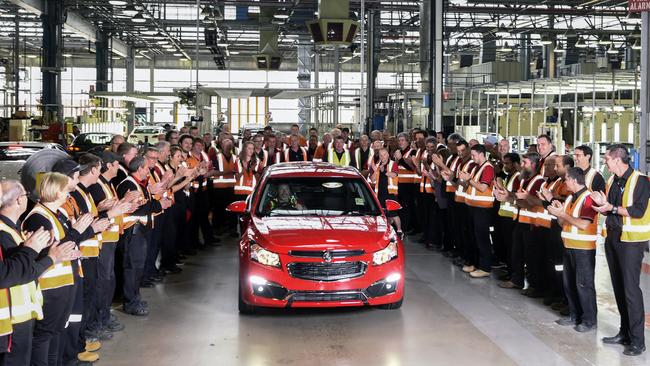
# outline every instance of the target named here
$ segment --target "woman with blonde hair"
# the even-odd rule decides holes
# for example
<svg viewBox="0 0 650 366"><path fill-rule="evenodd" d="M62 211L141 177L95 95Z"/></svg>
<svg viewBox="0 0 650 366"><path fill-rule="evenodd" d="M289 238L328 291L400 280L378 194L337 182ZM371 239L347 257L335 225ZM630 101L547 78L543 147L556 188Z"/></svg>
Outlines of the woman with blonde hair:
<svg viewBox="0 0 650 366"><path fill-rule="evenodd" d="M59 339L69 319L74 301L76 288L75 283L78 277L79 265L77 260L60 262L48 268L38 280L39 285L43 294L43 319L35 322L32 346L32 365L46 365L53 361L59 362L63 356L59 351ZM82 216L72 225L65 212L61 208L67 199L69 179L66 175L52 172L43 174L36 189L39 197L39 201L25 219L22 226L24 231L34 232L40 228L50 232L51 240L61 242L72 241L78 244L92 223L92 215ZM81 257L81 253L77 248L75 258Z"/></svg>

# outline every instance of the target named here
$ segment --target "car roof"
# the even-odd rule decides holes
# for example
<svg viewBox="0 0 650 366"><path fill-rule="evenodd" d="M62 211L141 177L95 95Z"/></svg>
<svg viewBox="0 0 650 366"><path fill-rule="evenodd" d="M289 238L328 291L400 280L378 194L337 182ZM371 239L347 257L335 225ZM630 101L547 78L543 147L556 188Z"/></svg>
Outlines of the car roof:
<svg viewBox="0 0 650 366"><path fill-rule="evenodd" d="M5 146L15 146L34 147L42 147L58 145L58 144L51 142L26 141L11 141L7 142L0 142L0 146L4 147Z"/></svg>
<svg viewBox="0 0 650 366"><path fill-rule="evenodd" d="M355 167L340 167L329 163L317 162L291 162L286 163L274 164L267 169L266 175L270 178L304 177L327 177L350 178L363 178Z"/></svg>

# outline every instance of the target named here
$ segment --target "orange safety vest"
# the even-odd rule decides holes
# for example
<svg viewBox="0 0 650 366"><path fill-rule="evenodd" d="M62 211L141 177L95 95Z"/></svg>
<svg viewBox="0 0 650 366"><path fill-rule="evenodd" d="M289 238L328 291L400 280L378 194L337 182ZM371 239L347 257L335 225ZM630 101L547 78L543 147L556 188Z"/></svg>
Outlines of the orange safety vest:
<svg viewBox="0 0 650 366"><path fill-rule="evenodd" d="M417 178L414 179L414 183L415 183L419 185L421 182L422 178L421 174L418 174L417 170L415 170L415 174ZM426 153L426 150L423 150L417 149L415 155L416 158L421 159L422 155Z"/></svg>
<svg viewBox="0 0 650 366"><path fill-rule="evenodd" d="M537 217L537 213L524 208L519 208L518 222L526 224L534 224ZM541 175L537 174L529 181L526 187L520 186L518 192L529 192L535 184L539 181L543 181L543 177Z"/></svg>
<svg viewBox="0 0 650 366"><path fill-rule="evenodd" d="M427 163L428 155L426 149L422 154L420 163L421 167L421 171L422 173L420 177L420 192L423 193L434 194L434 189L432 180L428 176L425 171L425 167ZM431 170L437 169L434 163L432 161L429 166Z"/></svg>
<svg viewBox="0 0 650 366"><path fill-rule="evenodd" d="M455 202L461 203L465 203L469 196L467 192L465 192L465 187L458 185L455 191ZM460 171L468 173L473 176L476 170L476 165L473 166L474 161L470 159L459 167ZM470 170L470 166L474 167Z"/></svg>
<svg viewBox="0 0 650 366"><path fill-rule="evenodd" d="M123 230L129 229L136 224L140 223L145 226L147 225L148 221L148 216L137 216L132 214L128 214L123 217ZM142 187L137 183L133 177L129 175L124 181L130 181L135 185L137 190L140 195L140 200L145 201L147 200Z"/></svg>
<svg viewBox="0 0 650 366"><path fill-rule="evenodd" d="M308 153L307 155L307 150L305 147L301 146L299 146L299 148L301 151L303 156L303 160L301 161L307 161ZM284 161L286 162L290 162L290 158L289 160L290 154L290 149L292 148L288 148L284 150ZM276 161L276 163L278 162L280 161Z"/></svg>
<svg viewBox="0 0 650 366"><path fill-rule="evenodd" d="M38 278L39 285L42 291L73 285L74 285L74 278L73 269L70 261L65 261L51 266ZM41 215L49 221L52 227L51 232L55 240L60 241L65 237L65 231L59 219L47 208L38 202L27 216L25 221L33 215Z"/></svg>
<svg viewBox="0 0 650 366"><path fill-rule="evenodd" d="M156 182L160 182L163 178L163 174L172 169L166 164L161 164L160 162L156 162L156 167L158 168L158 172L155 168L153 171L154 177L156 178ZM175 203L173 188L169 188L167 191L163 192L162 196L163 198L167 198L173 203L171 204Z"/></svg>
<svg viewBox="0 0 650 366"><path fill-rule="evenodd" d="M595 220L591 222L587 228L583 230L578 228L579 227L567 223L563 225L561 235L565 247L572 249L595 250L598 236L597 233L597 216ZM575 218L580 218L580 213L587 197L590 195L591 191L587 189L572 203L573 196L568 196L565 201L564 206L564 211L569 215Z"/></svg>
<svg viewBox="0 0 650 366"><path fill-rule="evenodd" d="M388 187L387 187L389 194L396 195L398 194L398 182L399 172L397 177L388 177ZM373 168L375 177L375 181L374 188L376 194L379 194L379 182L380 172L378 168L379 164L375 165L373 163ZM387 165L386 172L392 172L395 162L391 160Z"/></svg>
<svg viewBox="0 0 650 366"><path fill-rule="evenodd" d="M455 173L457 169L459 164L461 161L460 156L457 155L455 156L452 155L447 158L447 160L445 164L451 171ZM456 187L450 182L446 182L445 192L452 193L456 191Z"/></svg>
<svg viewBox="0 0 650 366"><path fill-rule="evenodd" d="M401 165L398 165L398 182L401 184L420 184L419 178L416 171L406 168ZM409 148L407 152L403 156L404 159L409 157L413 154L413 150Z"/></svg>
<svg viewBox="0 0 650 366"><path fill-rule="evenodd" d="M106 231L102 233L102 244L111 243L117 243L119 240L119 235L122 234L122 220L123 216L121 214L120 216L110 219L111 225ZM110 183L108 184L104 183L100 178L97 182L102 189L107 199L117 199L118 196L114 188Z"/></svg>
<svg viewBox="0 0 650 366"><path fill-rule="evenodd" d="M241 174L234 187L234 193L237 195L249 195L253 193L255 186L257 182L255 174L259 169L261 163L257 160L255 167L249 171L244 168L239 158L236 160L237 172Z"/></svg>
<svg viewBox="0 0 650 366"><path fill-rule="evenodd" d="M190 168L195 168L202 162L210 160L208 155L203 151L201 151L200 160L190 153L189 152L187 162ZM201 183L197 180L192 181L191 186L192 190L198 191L199 188L203 191L207 189L209 179L204 177Z"/></svg>
<svg viewBox="0 0 650 366"><path fill-rule="evenodd" d="M222 152L218 153L216 158L218 166L219 171L227 174L219 176L213 178L213 188L231 188L235 186L236 181L235 177L236 161L235 155L231 154L230 160L227 160Z"/></svg>
<svg viewBox="0 0 650 366"><path fill-rule="evenodd" d="M557 219L555 216L550 214L546 208L540 207L536 207L534 211L538 213L533 225L547 228L551 228L553 219ZM550 191L554 193L556 192L558 188L562 185L563 181L560 177L551 182L547 181L543 183L542 188Z"/></svg>
<svg viewBox="0 0 650 366"><path fill-rule="evenodd" d="M489 208L493 207L494 201L495 199L493 195L494 177L488 185L488 189L486 189L483 193L473 186L468 186L469 190L466 199L466 203L468 206L482 208ZM488 166L494 168L491 162L486 161L478 170L473 176L471 180L475 182L479 182L482 175L484 171Z"/></svg>

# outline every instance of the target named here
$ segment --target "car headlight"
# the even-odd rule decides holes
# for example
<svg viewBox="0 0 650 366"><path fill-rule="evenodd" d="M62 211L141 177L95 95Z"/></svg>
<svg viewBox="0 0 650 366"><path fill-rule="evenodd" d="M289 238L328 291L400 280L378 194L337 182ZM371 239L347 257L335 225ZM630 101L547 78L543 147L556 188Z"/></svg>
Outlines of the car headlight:
<svg viewBox="0 0 650 366"><path fill-rule="evenodd" d="M279 255L263 248L251 240L250 251L250 259L264 265L280 268L281 267Z"/></svg>
<svg viewBox="0 0 650 366"><path fill-rule="evenodd" d="M381 265L386 263L398 257L398 247L397 240L393 240L391 236L391 240L387 246L383 249L378 251L373 254L373 265Z"/></svg>

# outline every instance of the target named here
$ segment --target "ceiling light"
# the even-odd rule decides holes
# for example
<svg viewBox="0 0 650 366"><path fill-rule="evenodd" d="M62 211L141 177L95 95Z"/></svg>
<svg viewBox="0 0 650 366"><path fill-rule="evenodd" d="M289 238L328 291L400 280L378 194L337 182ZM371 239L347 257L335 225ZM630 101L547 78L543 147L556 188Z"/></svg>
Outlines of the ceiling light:
<svg viewBox="0 0 650 366"><path fill-rule="evenodd" d="M123 0L109 0L109 4L113 5L114 6L122 6L127 5L127 1Z"/></svg>
<svg viewBox="0 0 650 366"><path fill-rule="evenodd" d="M587 43L586 43L582 37L580 38L579 38L575 45L576 48L583 49L588 47Z"/></svg>
<svg viewBox="0 0 650 366"><path fill-rule="evenodd" d="M279 19L287 19L289 18L289 14L283 11L279 11L274 14L274 18Z"/></svg>
<svg viewBox="0 0 650 366"><path fill-rule="evenodd" d="M514 50L509 46L508 42L505 42L503 46L496 51L501 52L508 53L506 52L511 52Z"/></svg>
<svg viewBox="0 0 650 366"><path fill-rule="evenodd" d="M634 50L641 50L641 45L638 39L636 40L635 41L631 47Z"/></svg>
<svg viewBox="0 0 650 366"><path fill-rule="evenodd" d="M406 54L414 54L415 52L415 50L410 48L407 48L405 51Z"/></svg>
<svg viewBox="0 0 650 366"><path fill-rule="evenodd" d="M558 42L557 46L554 50L554 52L559 53L564 53L567 51L564 48L562 43L560 42Z"/></svg>
<svg viewBox="0 0 650 366"><path fill-rule="evenodd" d="M144 58L144 56L142 55L135 55L135 58L140 59Z"/></svg>
<svg viewBox="0 0 650 366"><path fill-rule="evenodd" d="M541 38L540 43L543 45L548 45L552 44L552 42L551 38L547 35L543 35Z"/></svg>
<svg viewBox="0 0 650 366"><path fill-rule="evenodd" d="M122 11L125 15L133 17L134 16L139 13L137 9L132 5L127 5L123 11Z"/></svg>
<svg viewBox="0 0 650 366"><path fill-rule="evenodd" d="M32 59L34 59L38 57L37 55L29 54L31 55L27 55L26 57Z"/></svg>
<svg viewBox="0 0 650 366"><path fill-rule="evenodd" d="M231 55L237 55L241 53L238 51L229 51Z"/></svg>
<svg viewBox="0 0 650 366"><path fill-rule="evenodd" d="M138 13L133 17L132 16L131 21L135 23L145 23L147 20L141 15L143 14Z"/></svg>
<svg viewBox="0 0 650 366"><path fill-rule="evenodd" d="M612 42L608 48L607 51L608 54L618 54L619 51L618 50L615 46L613 42Z"/></svg>
<svg viewBox="0 0 650 366"><path fill-rule="evenodd" d="M629 13L627 17L622 20L623 23L632 24L640 24L643 22L639 13Z"/></svg>
<svg viewBox="0 0 650 366"><path fill-rule="evenodd" d="M72 55L67 53L63 53L65 54L62 54L62 56L68 58L72 57Z"/></svg>
<svg viewBox="0 0 650 366"><path fill-rule="evenodd" d="M179 61L187 62L185 61L190 61L190 60L184 57L179 59L181 60Z"/></svg>
<svg viewBox="0 0 650 366"><path fill-rule="evenodd" d="M603 45L609 45L610 43L610 37L607 35L603 35L605 36L600 37L598 41L598 44Z"/></svg>
<svg viewBox="0 0 650 366"><path fill-rule="evenodd" d="M164 48L167 49L173 49L175 48L174 45L168 44L166 44L161 46Z"/></svg>
<svg viewBox="0 0 650 366"><path fill-rule="evenodd" d="M174 53L173 56L180 57L184 55L180 53Z"/></svg>

